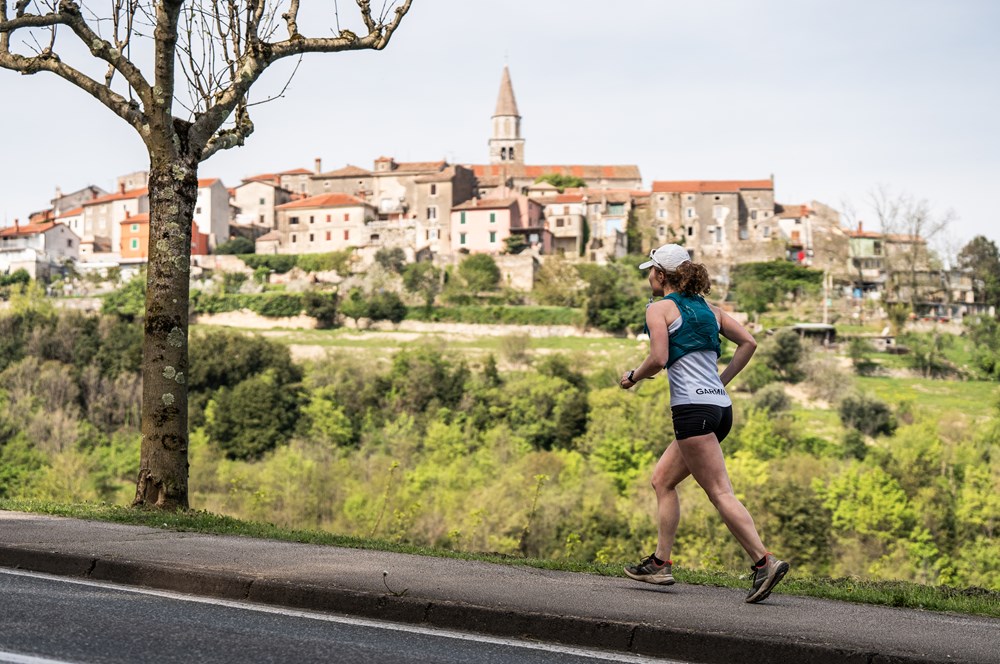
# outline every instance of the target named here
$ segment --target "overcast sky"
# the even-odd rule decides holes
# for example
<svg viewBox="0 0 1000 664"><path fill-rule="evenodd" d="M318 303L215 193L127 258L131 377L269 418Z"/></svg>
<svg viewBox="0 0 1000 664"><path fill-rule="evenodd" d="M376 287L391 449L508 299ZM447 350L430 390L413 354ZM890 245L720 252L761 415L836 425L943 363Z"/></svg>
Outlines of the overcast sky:
<svg viewBox="0 0 1000 664"><path fill-rule="evenodd" d="M879 184L928 200L937 211L957 214L951 236L963 241L979 233L1000 241L996 192L1000 183L1000 2L980 0L757 0L638 0L611 2L592 0L418 0L386 51L375 53L314 55L305 59L283 98L254 109L256 132L245 147L218 154L202 165L202 176L221 177L228 187L255 173L311 166L319 156L326 171L349 163L368 168L380 154L411 162L444 158L457 163L486 163L490 123L504 63L509 65L522 121L527 163L637 164L647 186L657 179L759 179L774 175L776 200L785 203L823 202L836 207L851 201L863 219L875 221L864 205L867 193ZM0 224L47 206L57 185L67 192L92 183L110 190L116 175L147 168L144 148L132 129L90 97L51 75L24 76L0 69L2 140L0 144ZM288 67L258 82L257 98L279 91ZM340 0L341 20L344 25L355 3ZM306 35L327 32L299 22Z"/></svg>

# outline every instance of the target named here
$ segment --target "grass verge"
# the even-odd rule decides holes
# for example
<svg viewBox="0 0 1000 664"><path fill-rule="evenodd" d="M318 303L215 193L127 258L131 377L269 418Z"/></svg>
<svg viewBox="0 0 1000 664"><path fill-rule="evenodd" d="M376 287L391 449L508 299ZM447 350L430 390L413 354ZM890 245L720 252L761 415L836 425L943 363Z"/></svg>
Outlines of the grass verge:
<svg viewBox="0 0 1000 664"><path fill-rule="evenodd" d="M467 552L428 548L383 540L339 535L320 531L292 530L265 523L242 520L201 511L167 512L134 509L106 504L65 504L37 501L0 499L0 509L144 526L177 531L240 536L303 543L424 555L610 576L621 575L621 563L607 564L525 558L496 553ZM778 589L778 593L877 605L1000 617L1000 592L975 587L965 588L930 586L898 581L869 581L857 579L797 578L792 574ZM692 584L745 589L748 581L736 574L687 570L675 567L674 574L678 581Z"/></svg>

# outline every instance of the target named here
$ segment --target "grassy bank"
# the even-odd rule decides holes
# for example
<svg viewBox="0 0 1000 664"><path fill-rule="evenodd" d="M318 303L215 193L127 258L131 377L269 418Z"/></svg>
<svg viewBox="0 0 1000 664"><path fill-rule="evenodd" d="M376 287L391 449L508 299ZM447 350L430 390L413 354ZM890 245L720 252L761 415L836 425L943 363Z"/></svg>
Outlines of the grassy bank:
<svg viewBox="0 0 1000 664"><path fill-rule="evenodd" d="M271 524L241 520L205 512L194 511L171 513L138 510L101 504L70 504L0 499L0 509L143 526L186 532L222 535L232 535L293 542L424 555L610 576L620 575L621 563L602 564L542 559L523 558L507 555L425 548L377 539L344 536L326 532L280 528ZM794 573L779 587L778 593L887 606L1000 617L1000 592L979 588L959 588L890 581L867 581L849 578L833 579L796 577ZM674 575L682 583L732 588L745 588L748 582L738 575L715 572L691 571L675 566Z"/></svg>

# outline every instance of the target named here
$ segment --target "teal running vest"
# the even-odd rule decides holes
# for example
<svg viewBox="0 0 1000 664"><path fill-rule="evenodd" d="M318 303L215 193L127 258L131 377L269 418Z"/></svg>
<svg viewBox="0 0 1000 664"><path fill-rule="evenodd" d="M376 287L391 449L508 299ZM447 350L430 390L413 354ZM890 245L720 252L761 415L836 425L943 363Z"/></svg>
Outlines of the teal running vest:
<svg viewBox="0 0 1000 664"><path fill-rule="evenodd" d="M669 353L666 369L686 354L699 351L714 351L718 358L721 354L718 319L702 297L698 295L686 295L676 292L663 297L672 301L677 305L682 317L681 327L669 335Z"/></svg>

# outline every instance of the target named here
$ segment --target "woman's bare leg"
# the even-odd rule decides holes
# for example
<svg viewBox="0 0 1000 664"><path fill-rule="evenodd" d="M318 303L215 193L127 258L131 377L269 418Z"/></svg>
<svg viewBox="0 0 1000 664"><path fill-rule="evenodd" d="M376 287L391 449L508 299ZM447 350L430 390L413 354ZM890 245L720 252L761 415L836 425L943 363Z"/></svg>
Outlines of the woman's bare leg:
<svg viewBox="0 0 1000 664"><path fill-rule="evenodd" d="M687 438L676 442L686 467L698 483L704 490L729 529L754 562L766 556L766 552L751 516L746 508L735 496L726 468L721 448L714 433Z"/></svg>
<svg viewBox="0 0 1000 664"><path fill-rule="evenodd" d="M651 482L656 494L657 508L658 541L655 556L661 560L669 560L677 529L680 515L679 501L675 487L690 474L677 443L673 441L663 453L655 466Z"/></svg>

